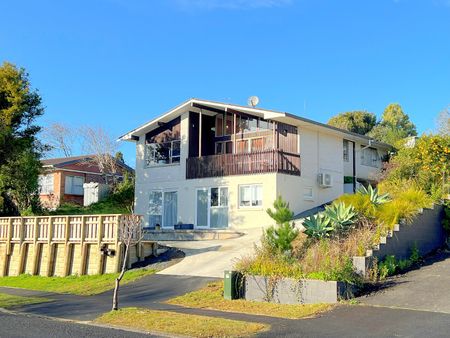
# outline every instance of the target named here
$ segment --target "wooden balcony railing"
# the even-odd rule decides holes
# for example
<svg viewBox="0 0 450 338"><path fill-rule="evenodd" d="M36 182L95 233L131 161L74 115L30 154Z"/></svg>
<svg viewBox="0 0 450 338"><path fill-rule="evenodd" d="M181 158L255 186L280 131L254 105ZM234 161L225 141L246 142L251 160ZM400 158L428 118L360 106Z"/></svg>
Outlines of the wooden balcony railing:
<svg viewBox="0 0 450 338"><path fill-rule="evenodd" d="M193 179L211 177L218 177L236 175L242 175L278 172L293 175L300 175L300 155L291 153L284 152L280 150L265 151L237 154L226 154L187 158L186 175L186 179Z"/></svg>

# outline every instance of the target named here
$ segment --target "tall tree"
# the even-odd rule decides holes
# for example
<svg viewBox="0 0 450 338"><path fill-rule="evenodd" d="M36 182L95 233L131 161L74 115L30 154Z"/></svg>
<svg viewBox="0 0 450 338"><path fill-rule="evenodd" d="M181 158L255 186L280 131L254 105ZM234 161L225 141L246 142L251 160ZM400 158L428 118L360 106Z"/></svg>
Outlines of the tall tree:
<svg viewBox="0 0 450 338"><path fill-rule="evenodd" d="M23 68L19 68L10 63L6 62L0 67L0 194L1 198L0 213L5 214L21 211L31 207L33 202L37 200L37 183L40 166L40 157L44 148L35 137L41 128L35 124L35 119L43 114L44 110L41 103L41 98L37 91L31 88L28 74Z"/></svg>
<svg viewBox="0 0 450 338"><path fill-rule="evenodd" d="M405 113L400 105L396 103L388 105L383 112L382 119L367 135L379 141L384 142L393 146L397 146L398 142L409 136L417 136L416 126L410 121L409 116Z"/></svg>
<svg viewBox="0 0 450 338"><path fill-rule="evenodd" d="M43 128L42 139L49 145L51 153L58 156L69 157L73 155L73 149L75 141L75 135L76 133L74 129L64 124L60 123L53 123L48 126Z"/></svg>
<svg viewBox="0 0 450 338"><path fill-rule="evenodd" d="M439 114L437 118L436 125L437 123L437 132L442 135L450 135L450 104L448 107L441 112Z"/></svg>
<svg viewBox="0 0 450 338"><path fill-rule="evenodd" d="M114 187L117 182L116 180L119 173L120 167L115 157L118 147L118 145L116 141L107 131L100 127L95 127L85 126L80 129L80 132L83 138L83 148L87 154L92 156L92 161L98 166L100 171L104 176L106 183L112 183Z"/></svg>
<svg viewBox="0 0 450 338"><path fill-rule="evenodd" d="M353 111L341 113L329 119L328 124L332 126L350 131L356 133L364 135L368 133L376 124L376 118L375 114L365 111Z"/></svg>

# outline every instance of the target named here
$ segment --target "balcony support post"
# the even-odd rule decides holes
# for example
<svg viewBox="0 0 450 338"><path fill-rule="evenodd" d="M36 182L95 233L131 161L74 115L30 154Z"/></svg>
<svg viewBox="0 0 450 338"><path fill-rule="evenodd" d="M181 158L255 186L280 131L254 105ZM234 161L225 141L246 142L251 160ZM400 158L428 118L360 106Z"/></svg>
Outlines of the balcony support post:
<svg viewBox="0 0 450 338"><path fill-rule="evenodd" d="M200 107L199 120L199 142L198 157L200 158L202 155L202 110Z"/></svg>

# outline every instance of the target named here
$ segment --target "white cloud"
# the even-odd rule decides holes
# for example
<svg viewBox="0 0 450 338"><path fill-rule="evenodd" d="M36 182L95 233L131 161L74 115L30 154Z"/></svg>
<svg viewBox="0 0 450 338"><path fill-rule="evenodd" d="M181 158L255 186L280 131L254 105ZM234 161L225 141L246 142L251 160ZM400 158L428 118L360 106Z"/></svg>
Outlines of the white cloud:
<svg viewBox="0 0 450 338"><path fill-rule="evenodd" d="M248 9L263 8L269 8L286 6L292 4L294 0L171 0L180 8L186 10L200 9L207 10L223 9L232 10Z"/></svg>

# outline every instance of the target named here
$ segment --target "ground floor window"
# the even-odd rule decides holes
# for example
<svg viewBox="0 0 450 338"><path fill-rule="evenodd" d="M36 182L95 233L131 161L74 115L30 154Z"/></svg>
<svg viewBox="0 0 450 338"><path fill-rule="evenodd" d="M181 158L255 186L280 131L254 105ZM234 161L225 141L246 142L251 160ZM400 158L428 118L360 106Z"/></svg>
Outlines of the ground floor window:
<svg viewBox="0 0 450 338"><path fill-rule="evenodd" d="M82 176L65 176L65 194L78 195L83 195L84 193L83 185L84 183L84 177Z"/></svg>
<svg viewBox="0 0 450 338"><path fill-rule="evenodd" d="M151 191L149 198L149 226L154 227L157 225L164 227L173 227L177 222L177 191Z"/></svg>
<svg viewBox="0 0 450 338"><path fill-rule="evenodd" d="M256 184L252 185L240 185L239 188L239 207L262 207L262 202L263 198L262 193L262 185L260 184Z"/></svg>
<svg viewBox="0 0 450 338"><path fill-rule="evenodd" d="M196 223L197 227L218 228L224 228L228 227L228 187L214 187L212 188L202 188L197 190Z"/></svg>

